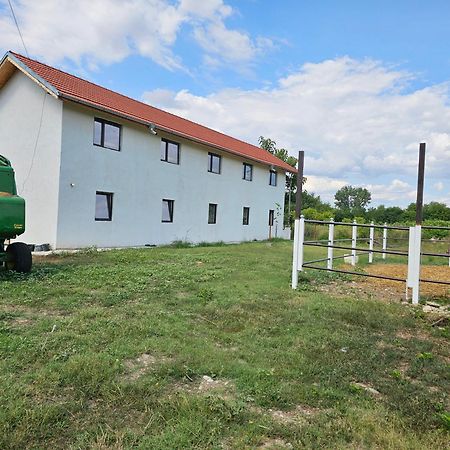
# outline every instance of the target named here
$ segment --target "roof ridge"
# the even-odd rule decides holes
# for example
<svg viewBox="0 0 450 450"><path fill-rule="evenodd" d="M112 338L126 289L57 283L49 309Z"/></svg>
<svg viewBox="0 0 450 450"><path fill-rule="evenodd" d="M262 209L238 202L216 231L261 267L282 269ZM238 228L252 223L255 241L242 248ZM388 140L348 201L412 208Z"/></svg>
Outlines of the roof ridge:
<svg viewBox="0 0 450 450"><path fill-rule="evenodd" d="M244 144L252 146L266 153L270 153L270 152L249 142L247 142L239 138L231 137L223 132L204 125L192 120L162 109L158 107L121 93L81 77L65 71L61 69L51 66L38 60L34 59L12 51L9 52L14 55L34 62L42 65L51 69L78 79L82 81L93 85L102 89L106 90L115 94L133 101L145 106L153 108L165 114L184 120L203 128L206 128L216 133L218 133L228 138L231 138Z"/></svg>

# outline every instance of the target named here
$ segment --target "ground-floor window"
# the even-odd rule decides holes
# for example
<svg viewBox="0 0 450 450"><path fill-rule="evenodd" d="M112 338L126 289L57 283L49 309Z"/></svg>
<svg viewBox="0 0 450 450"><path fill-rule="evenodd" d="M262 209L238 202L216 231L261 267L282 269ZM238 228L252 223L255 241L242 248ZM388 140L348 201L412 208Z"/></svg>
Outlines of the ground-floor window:
<svg viewBox="0 0 450 450"><path fill-rule="evenodd" d="M249 225L249 218L250 208L248 207L243 207L243 225Z"/></svg>
<svg viewBox="0 0 450 450"><path fill-rule="evenodd" d="M113 193L105 192L101 192L97 191L96 194L95 221L111 221L112 219L113 197Z"/></svg>
<svg viewBox="0 0 450 450"><path fill-rule="evenodd" d="M162 222L169 223L173 222L173 220L174 200L164 199L162 201Z"/></svg>
<svg viewBox="0 0 450 450"><path fill-rule="evenodd" d="M274 224L274 210L269 210L269 226L273 226Z"/></svg>
<svg viewBox="0 0 450 450"><path fill-rule="evenodd" d="M208 224L216 224L217 216L217 204L210 203L209 205L208 216Z"/></svg>

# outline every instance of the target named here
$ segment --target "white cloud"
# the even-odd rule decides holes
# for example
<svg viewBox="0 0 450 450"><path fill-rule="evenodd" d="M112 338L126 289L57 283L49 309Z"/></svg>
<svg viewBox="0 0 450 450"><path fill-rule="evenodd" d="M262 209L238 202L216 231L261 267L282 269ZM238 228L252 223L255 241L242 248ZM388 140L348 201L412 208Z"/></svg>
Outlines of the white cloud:
<svg viewBox="0 0 450 450"><path fill-rule="evenodd" d="M437 182L433 185L436 190L438 191L442 191L444 189L444 185L443 182L439 181L440 182Z"/></svg>
<svg viewBox="0 0 450 450"><path fill-rule="evenodd" d="M348 180L336 179L328 177L318 176L312 175L308 175L304 187L308 192L312 192L316 194L321 196L322 200L330 202L333 206L334 199L334 195L336 191L345 186L350 184Z"/></svg>
<svg viewBox="0 0 450 450"><path fill-rule="evenodd" d="M143 97L148 102L245 140L256 143L259 135L275 139L278 145L287 148L294 156L300 148L306 151L306 175L338 180L347 180L354 185L371 184L375 186L381 185L377 199L398 199L406 204L411 198L417 172L418 144L423 141L427 142L426 186L431 186L436 179L447 177L450 172L450 123L449 84L442 84L414 90L411 86L412 75L371 60L360 61L345 57L314 64L309 62L270 88L253 90L225 89L206 96L197 96L185 90L159 97L153 92L146 92ZM399 178L411 187L399 185ZM401 196L393 193L403 189Z"/></svg>
<svg viewBox="0 0 450 450"><path fill-rule="evenodd" d="M363 186L372 193L372 201L376 203L393 202L409 203L415 199L416 195L416 190L408 183L394 178L389 184L368 184Z"/></svg>
<svg viewBox="0 0 450 450"><path fill-rule="evenodd" d="M233 62L245 65L251 63L261 49L270 47L271 41L264 38L253 38L246 32L228 28L224 21L233 13L233 9L221 0L180 0L176 2L165 0L39 0L16 0L14 4L16 13L26 44L31 55L43 59L52 64L56 64L68 59L80 64L87 64L89 68L94 68L99 64L109 64L121 61L134 52L149 58L170 70L182 69L182 59L174 53L173 48L180 34L183 25L190 26L196 40L201 48L218 63ZM0 9L1 49L5 51L11 49L23 51L13 22L5 0L0 0L4 7Z"/></svg>

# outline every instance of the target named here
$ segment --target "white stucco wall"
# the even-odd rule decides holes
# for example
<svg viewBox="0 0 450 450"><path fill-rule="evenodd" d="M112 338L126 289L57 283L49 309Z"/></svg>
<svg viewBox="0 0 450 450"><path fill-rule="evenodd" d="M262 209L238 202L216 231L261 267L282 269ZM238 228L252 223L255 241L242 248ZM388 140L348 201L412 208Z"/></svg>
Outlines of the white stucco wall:
<svg viewBox="0 0 450 450"><path fill-rule="evenodd" d="M177 240L186 240L191 242L210 241L221 241L230 242L257 239L267 239L269 234L268 217L269 208L276 210L276 202L283 206L285 177L284 172L278 171L277 187L269 186L269 167L250 161L254 168L252 182L242 180L242 159L211 149L215 153L223 154L221 175L207 173L207 148L191 142L158 132L157 136L151 135L146 127L66 101L63 110L62 153L57 242L57 248L70 248L94 245L101 247L164 244ZM120 152L93 146L93 127L94 117L100 117L122 124L122 140ZM94 220L96 191L114 192L113 217L112 222L99 222ZM175 165L160 161L160 142L162 136L181 143L180 165ZM163 197L174 200L174 223L161 223ZM208 203L218 203L217 224L208 224ZM250 207L250 225L242 226L242 210L244 206ZM282 220L280 216L278 229L282 229Z"/></svg>
<svg viewBox="0 0 450 450"><path fill-rule="evenodd" d="M62 113L62 102L48 94L33 81L21 72L17 70L0 91L0 153L11 160L15 172L18 194L26 198L26 232L16 240L37 244L49 243L54 247L56 243L57 211L58 202Z"/></svg>

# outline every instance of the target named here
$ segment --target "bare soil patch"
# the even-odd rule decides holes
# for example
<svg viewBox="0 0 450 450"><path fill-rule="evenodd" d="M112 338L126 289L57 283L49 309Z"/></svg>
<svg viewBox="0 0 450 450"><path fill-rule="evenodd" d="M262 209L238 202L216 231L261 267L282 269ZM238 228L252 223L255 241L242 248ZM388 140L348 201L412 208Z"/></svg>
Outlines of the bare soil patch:
<svg viewBox="0 0 450 450"><path fill-rule="evenodd" d="M135 381L149 371L154 370L160 365L165 363L170 360L166 357L160 356L155 356L148 353L144 353L134 359L125 360L124 365L127 370L126 374L123 377L124 380L129 381Z"/></svg>
<svg viewBox="0 0 450 450"><path fill-rule="evenodd" d="M257 447L258 449L275 450L279 450L292 449L294 448L292 444L282 439L278 438L268 438L268 439L264 441L261 445Z"/></svg>
<svg viewBox="0 0 450 450"><path fill-rule="evenodd" d="M271 417L274 421L284 425L297 424L303 422L304 420L317 414L322 411L320 409L302 405L297 405L294 409L288 410L278 410L270 408L266 409L259 407L251 407L252 411L258 414L267 415Z"/></svg>
<svg viewBox="0 0 450 450"><path fill-rule="evenodd" d="M407 275L407 266L399 264L376 264L366 266L366 271L370 274L394 277L406 279ZM388 280L372 278L361 278L361 284L367 284L383 291L386 289L399 295L404 295L405 291L405 283ZM450 267L446 266L422 266L421 271L421 278L437 281L450 281ZM421 283L421 295L432 297L450 297L450 286L427 283Z"/></svg>
<svg viewBox="0 0 450 450"><path fill-rule="evenodd" d="M175 389L177 391L181 391L186 392L192 394L213 394L217 395L225 400L231 400L235 398L235 388L234 384L231 380L219 379L214 379L206 375L205 375L198 381L180 383L176 384Z"/></svg>

